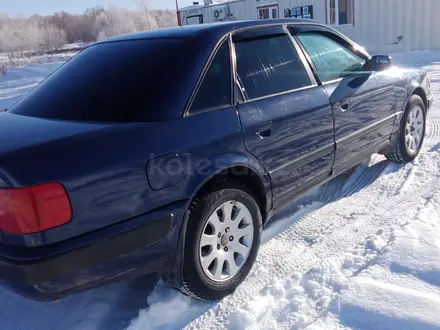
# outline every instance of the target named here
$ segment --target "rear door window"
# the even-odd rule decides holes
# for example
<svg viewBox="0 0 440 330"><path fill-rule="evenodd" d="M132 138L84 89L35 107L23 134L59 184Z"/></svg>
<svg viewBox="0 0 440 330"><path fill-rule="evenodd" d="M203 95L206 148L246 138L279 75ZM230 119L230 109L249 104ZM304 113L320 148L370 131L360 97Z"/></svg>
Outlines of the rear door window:
<svg viewBox="0 0 440 330"><path fill-rule="evenodd" d="M244 91L248 99L253 99L310 86L312 83L308 74L289 36L285 35L266 36L262 38L256 38L248 40L242 40L235 43L237 63L237 70L238 78L244 88Z"/></svg>
<svg viewBox="0 0 440 330"><path fill-rule="evenodd" d="M44 81L32 92L10 109L11 113L30 116L66 120L81 121L124 122L149 121L159 121L181 116L183 109L172 109L168 105L172 100L173 95L186 83L186 78L193 69L188 61L193 57L188 55L189 47L185 47L185 40L169 39L151 39L110 42L90 46L63 66Z"/></svg>
<svg viewBox="0 0 440 330"><path fill-rule="evenodd" d="M193 113L222 107L231 105L232 88L231 81L231 71L229 47L228 42L225 40L218 50L211 63L194 100L190 112Z"/></svg>

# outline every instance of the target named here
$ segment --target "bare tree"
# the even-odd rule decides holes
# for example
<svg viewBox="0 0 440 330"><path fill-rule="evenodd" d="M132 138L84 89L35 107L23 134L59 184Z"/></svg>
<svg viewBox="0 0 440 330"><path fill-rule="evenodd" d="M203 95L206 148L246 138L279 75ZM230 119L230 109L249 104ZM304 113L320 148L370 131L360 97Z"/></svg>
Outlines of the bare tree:
<svg viewBox="0 0 440 330"><path fill-rule="evenodd" d="M137 31L136 30L133 12L126 9L120 8L112 5L109 9L99 15L96 19L94 27L95 35L98 40L118 35Z"/></svg>
<svg viewBox="0 0 440 330"><path fill-rule="evenodd" d="M3 23L0 33L1 37L2 47L7 51L10 56L14 57L17 51L22 58L26 54L37 48L40 42L40 35L38 26L32 21L27 19L23 19L9 19Z"/></svg>
<svg viewBox="0 0 440 330"><path fill-rule="evenodd" d="M117 35L132 32L156 29L176 25L176 13L172 10L152 10L151 0L134 0L137 5L137 10L132 10L111 6L106 9L102 7L95 7L88 9L82 14L73 15L63 11L49 16L34 15L28 18L10 18L6 15L0 15L0 52L6 52L12 59L16 56L30 56L37 53L52 52L58 49L66 43L83 42L91 42Z"/></svg>
<svg viewBox="0 0 440 330"><path fill-rule="evenodd" d="M43 49L50 52L54 51L66 44L66 34L64 31L57 28L50 24L41 29L42 35Z"/></svg>
<svg viewBox="0 0 440 330"><path fill-rule="evenodd" d="M19 47L19 42L17 30L13 21L9 19L2 21L2 25L0 29L0 47L3 52L6 52L8 57L11 62L14 57L15 52Z"/></svg>
<svg viewBox="0 0 440 330"><path fill-rule="evenodd" d="M157 24L159 28L171 27L177 25L177 21L176 12L172 10L157 10L153 11L154 16L155 14L155 19Z"/></svg>
<svg viewBox="0 0 440 330"><path fill-rule="evenodd" d="M157 29L158 25L152 12L151 7L151 0L136 0L137 5L139 10L139 14L138 19L139 25L138 29L141 30L148 30Z"/></svg>

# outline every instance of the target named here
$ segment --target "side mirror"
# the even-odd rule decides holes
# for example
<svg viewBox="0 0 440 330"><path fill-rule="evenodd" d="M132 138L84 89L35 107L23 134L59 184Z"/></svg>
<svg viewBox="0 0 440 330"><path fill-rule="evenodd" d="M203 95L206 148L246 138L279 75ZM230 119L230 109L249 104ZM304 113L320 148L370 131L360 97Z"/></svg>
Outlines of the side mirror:
<svg viewBox="0 0 440 330"><path fill-rule="evenodd" d="M375 55L369 60L368 64L369 68L368 69L372 71L382 71L391 68L392 64L392 60L390 56L386 55Z"/></svg>

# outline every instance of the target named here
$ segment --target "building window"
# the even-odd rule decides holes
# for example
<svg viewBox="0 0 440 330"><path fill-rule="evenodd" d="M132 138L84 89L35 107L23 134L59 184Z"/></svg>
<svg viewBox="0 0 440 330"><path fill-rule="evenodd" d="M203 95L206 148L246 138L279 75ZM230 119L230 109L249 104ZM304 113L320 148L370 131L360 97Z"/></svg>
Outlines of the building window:
<svg viewBox="0 0 440 330"><path fill-rule="evenodd" d="M354 9L353 0L328 0L327 13L327 20L330 25L345 25L354 23L354 12L353 7Z"/></svg>
<svg viewBox="0 0 440 330"><path fill-rule="evenodd" d="M267 8L263 8L265 9L259 9L259 18L262 19L269 19L269 9Z"/></svg>
<svg viewBox="0 0 440 330"><path fill-rule="evenodd" d="M266 6L258 8L258 15L259 19L274 19L278 18L278 6Z"/></svg>

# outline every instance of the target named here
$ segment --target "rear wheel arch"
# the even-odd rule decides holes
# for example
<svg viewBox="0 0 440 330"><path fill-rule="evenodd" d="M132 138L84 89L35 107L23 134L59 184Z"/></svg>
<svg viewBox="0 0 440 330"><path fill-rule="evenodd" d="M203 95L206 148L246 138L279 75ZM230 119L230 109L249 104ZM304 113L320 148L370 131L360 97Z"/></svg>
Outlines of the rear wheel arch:
<svg viewBox="0 0 440 330"><path fill-rule="evenodd" d="M226 181L235 182L246 187L249 193L251 193L255 199L261 211L263 219L263 223L266 221L267 213L270 206L271 199L265 186L264 183L265 178L258 173L258 171L247 165L233 165L219 170L214 173L201 184L196 190L191 200L193 200L206 191L210 190L216 185L220 184Z"/></svg>
<svg viewBox="0 0 440 330"><path fill-rule="evenodd" d="M257 203L257 199L246 186L226 176L203 189L192 201L189 209L182 253L182 260L178 288L185 294L204 300L217 300L233 292L249 273L255 261L261 241L262 221L261 211ZM246 226L241 229L233 229L240 226L243 220L234 222L234 210L236 206L240 209L245 209L249 216L248 220L251 227ZM251 232L244 234L248 239L247 243L241 242L240 233L245 228L250 228ZM242 265L237 265L237 253L241 254ZM222 205L230 205L228 214L227 208L223 210ZM243 249L247 245L248 253L243 254ZM222 214L217 213L218 207L222 210ZM230 273L233 268L234 263L236 272ZM228 274L229 278L220 279ZM218 259L211 259L217 255ZM238 212L243 215L243 210ZM203 260L204 256L208 259ZM216 250L225 250L220 252ZM210 226L206 227L209 222Z"/></svg>
<svg viewBox="0 0 440 330"><path fill-rule="evenodd" d="M196 188L194 193L188 204L188 208L185 212L179 234L178 246L174 262L172 274L163 274L162 279L167 283L175 287L182 289L183 285L182 280L183 269L184 249L186 238L186 233L191 211L199 197L213 189L218 185L222 185L226 183L236 184L238 188L245 187L247 192L254 198L260 210L263 226L267 218L268 209L271 204L271 194L270 185L269 181L265 187L264 178L256 169L246 165L234 165L216 171Z"/></svg>

